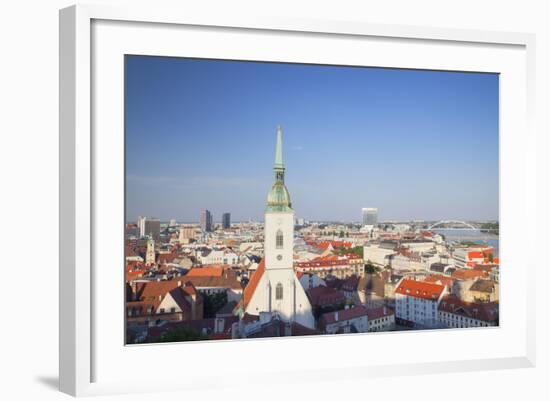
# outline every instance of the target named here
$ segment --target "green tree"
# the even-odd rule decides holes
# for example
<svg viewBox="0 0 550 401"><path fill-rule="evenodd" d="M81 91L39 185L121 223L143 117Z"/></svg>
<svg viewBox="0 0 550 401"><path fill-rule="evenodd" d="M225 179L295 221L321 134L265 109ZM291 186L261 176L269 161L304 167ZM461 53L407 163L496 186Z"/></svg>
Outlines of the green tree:
<svg viewBox="0 0 550 401"><path fill-rule="evenodd" d="M372 264L373 263L369 260L368 260L364 268L365 273L370 274L375 274L379 272L380 272L381 269Z"/></svg>
<svg viewBox="0 0 550 401"><path fill-rule="evenodd" d="M203 310L204 318L211 318L215 317L216 312L224 306L228 301L226 292L219 292L212 294L202 294L203 298Z"/></svg>
<svg viewBox="0 0 550 401"><path fill-rule="evenodd" d="M152 342L161 342L159 343L171 342L194 341L205 340L209 339L208 336L202 334L197 331L190 328L179 328L168 331Z"/></svg>

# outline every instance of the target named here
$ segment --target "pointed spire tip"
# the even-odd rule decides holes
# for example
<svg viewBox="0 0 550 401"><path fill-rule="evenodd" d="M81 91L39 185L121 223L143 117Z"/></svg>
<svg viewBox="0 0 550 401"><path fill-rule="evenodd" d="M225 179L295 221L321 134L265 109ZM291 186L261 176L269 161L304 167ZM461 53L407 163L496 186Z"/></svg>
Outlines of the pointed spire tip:
<svg viewBox="0 0 550 401"><path fill-rule="evenodd" d="M278 125L277 130L276 150L275 155L275 167L278 168L284 168L283 154L282 143L282 130L280 125Z"/></svg>

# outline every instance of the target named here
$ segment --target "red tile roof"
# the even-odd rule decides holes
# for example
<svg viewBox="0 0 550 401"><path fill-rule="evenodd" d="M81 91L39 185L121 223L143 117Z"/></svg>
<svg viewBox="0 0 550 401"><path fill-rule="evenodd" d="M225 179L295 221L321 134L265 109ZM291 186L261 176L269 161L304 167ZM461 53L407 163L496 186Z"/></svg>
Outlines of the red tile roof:
<svg viewBox="0 0 550 401"><path fill-rule="evenodd" d="M471 259L483 259L485 256L483 252L479 251L472 251L468 252L468 258Z"/></svg>
<svg viewBox="0 0 550 401"><path fill-rule="evenodd" d="M192 283L196 288L221 288L237 290L241 290L241 285L236 275L236 272L228 268L216 267L218 268L193 268L182 278Z"/></svg>
<svg viewBox="0 0 550 401"><path fill-rule="evenodd" d="M365 316L368 316L368 311L366 307L362 305L354 307L340 310L333 312L329 312L321 315L321 325L331 324L336 322L349 320Z"/></svg>
<svg viewBox="0 0 550 401"><path fill-rule="evenodd" d="M447 276L439 274L432 274L424 279L424 281L430 283L434 283L444 285L450 288L453 282L453 279Z"/></svg>
<svg viewBox="0 0 550 401"><path fill-rule="evenodd" d="M312 305L313 306L318 306L333 305L341 303L345 301L345 295L341 291L328 287L321 286L313 288L306 291Z"/></svg>
<svg viewBox="0 0 550 401"><path fill-rule="evenodd" d="M346 254L344 255L328 255L320 257L315 258L309 261L303 262L297 262L295 267L304 268L321 268L333 266L348 266L351 261L357 261L361 259L358 255L354 254Z"/></svg>
<svg viewBox="0 0 550 401"><path fill-rule="evenodd" d="M417 298L437 300L441 295L446 287L442 285L408 279L403 279L399 284L395 290L395 292L400 294L409 296Z"/></svg>
<svg viewBox="0 0 550 401"><path fill-rule="evenodd" d="M244 305L246 309L246 307L252 298L258 284L265 271L265 259L262 259L258 266L256 270L252 275L249 282L244 290Z"/></svg>
<svg viewBox="0 0 550 401"><path fill-rule="evenodd" d="M348 248L350 248L354 245L350 242L344 241L322 241L318 243L314 241L307 241L306 243L309 245L316 247L320 249L325 249L331 246L334 248L339 248L343 247Z"/></svg>
<svg viewBox="0 0 550 401"><path fill-rule="evenodd" d="M472 279L480 277L484 277L487 276L487 272L481 271L483 270L467 269L458 269L453 272L452 271L451 277L454 279L465 280Z"/></svg>
<svg viewBox="0 0 550 401"><path fill-rule="evenodd" d="M369 320L370 321L389 316L394 315L394 310L390 308L384 306L380 306L380 307L373 308L369 308L367 309L367 313Z"/></svg>
<svg viewBox="0 0 550 401"><path fill-rule="evenodd" d="M136 269L138 270L127 270L126 275L126 279L127 281L131 281L138 278L141 278L145 272L146 271L142 270Z"/></svg>
<svg viewBox="0 0 550 401"><path fill-rule="evenodd" d="M181 287L188 295L196 294L196 291L192 283L183 281L180 277L178 279L162 281L154 281L137 283L136 288L136 294L141 301L152 302L159 302L164 298L167 293L176 288Z"/></svg>
<svg viewBox="0 0 550 401"><path fill-rule="evenodd" d="M224 271L223 267L217 266L213 266L211 267L196 267L191 269L186 275L188 277L221 277Z"/></svg>
<svg viewBox="0 0 550 401"><path fill-rule="evenodd" d="M491 323L498 323L499 315L499 306L498 302L480 303L472 303L463 301L452 295L444 297L439 305L438 310L463 316Z"/></svg>

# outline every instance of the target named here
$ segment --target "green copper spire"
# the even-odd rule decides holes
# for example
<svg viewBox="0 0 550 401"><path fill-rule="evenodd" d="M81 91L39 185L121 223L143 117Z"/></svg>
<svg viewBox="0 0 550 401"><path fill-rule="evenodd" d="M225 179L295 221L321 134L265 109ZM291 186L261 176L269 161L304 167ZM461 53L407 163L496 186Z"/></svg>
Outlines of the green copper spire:
<svg viewBox="0 0 550 401"><path fill-rule="evenodd" d="M274 169L275 181L268 195L266 212L292 212L290 197L289 193L284 183L285 168L283 159L282 138L282 131L279 125L277 129L277 134L275 158Z"/></svg>
<svg viewBox="0 0 550 401"><path fill-rule="evenodd" d="M276 145L275 160L274 167L276 168L280 168L284 169L283 153L282 144L282 131L280 126L278 126L277 129L277 136Z"/></svg>

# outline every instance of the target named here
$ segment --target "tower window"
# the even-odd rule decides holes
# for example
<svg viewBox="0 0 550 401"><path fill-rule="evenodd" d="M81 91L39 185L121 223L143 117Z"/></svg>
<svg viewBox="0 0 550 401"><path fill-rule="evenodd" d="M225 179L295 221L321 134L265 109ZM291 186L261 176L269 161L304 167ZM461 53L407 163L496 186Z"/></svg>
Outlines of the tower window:
<svg viewBox="0 0 550 401"><path fill-rule="evenodd" d="M282 300L283 298L283 287L281 283L278 283L276 286L276 300Z"/></svg>
<svg viewBox="0 0 550 401"><path fill-rule="evenodd" d="M282 249L283 247L283 234L281 230L278 230L276 236L276 248L278 249Z"/></svg>

